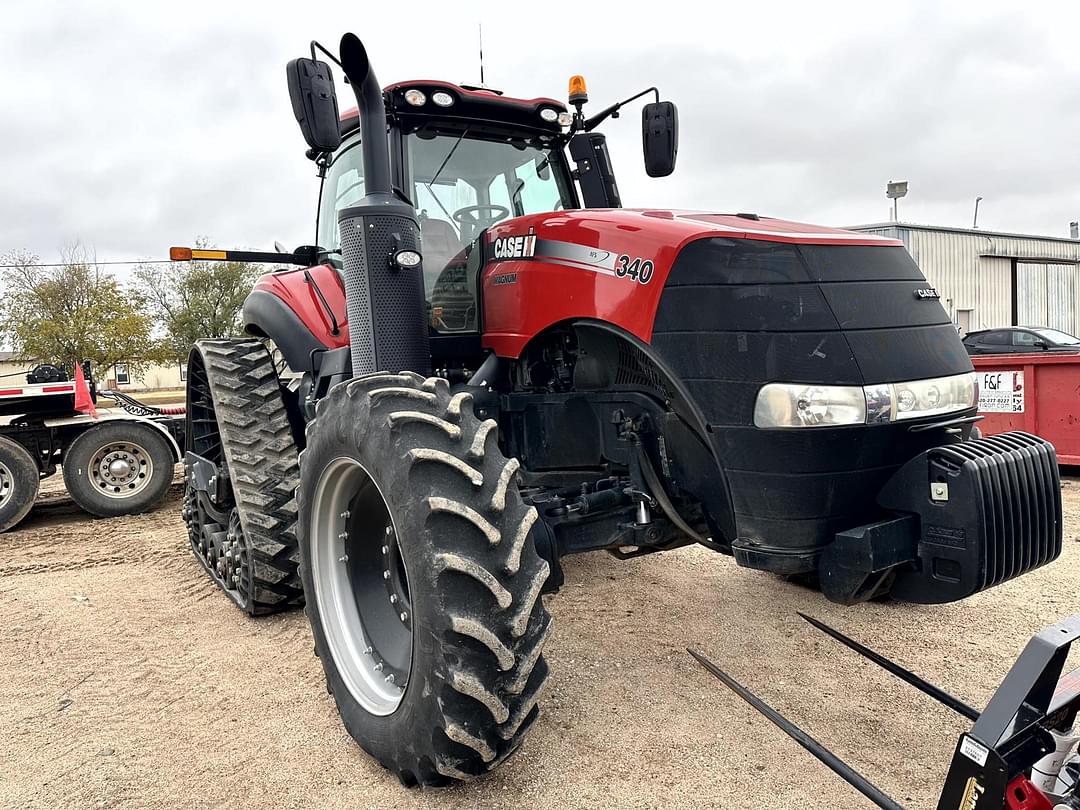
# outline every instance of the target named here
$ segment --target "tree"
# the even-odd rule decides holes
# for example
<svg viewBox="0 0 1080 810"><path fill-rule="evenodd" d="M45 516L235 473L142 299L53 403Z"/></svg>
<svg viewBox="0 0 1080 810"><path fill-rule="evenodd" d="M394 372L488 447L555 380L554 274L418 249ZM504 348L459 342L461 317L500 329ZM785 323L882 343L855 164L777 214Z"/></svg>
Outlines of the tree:
<svg viewBox="0 0 1080 810"><path fill-rule="evenodd" d="M133 371L162 357L160 344L152 336L153 324L139 293L122 288L116 278L94 263L93 257L77 245L64 250L62 266L42 267L37 256L26 252L10 252L0 264L15 266L3 270L0 279L3 295L0 305L0 336L24 359L61 364L70 370L78 361L91 360L98 368L110 368L118 362L126 362Z"/></svg>
<svg viewBox="0 0 1080 810"><path fill-rule="evenodd" d="M184 359L195 341L202 338L222 338L235 336L241 332L240 311L256 277L262 272L256 265L240 262L187 262L164 265L143 265L135 270L136 283L164 337L164 342L175 359ZM197 240L198 247L207 247L206 240Z"/></svg>

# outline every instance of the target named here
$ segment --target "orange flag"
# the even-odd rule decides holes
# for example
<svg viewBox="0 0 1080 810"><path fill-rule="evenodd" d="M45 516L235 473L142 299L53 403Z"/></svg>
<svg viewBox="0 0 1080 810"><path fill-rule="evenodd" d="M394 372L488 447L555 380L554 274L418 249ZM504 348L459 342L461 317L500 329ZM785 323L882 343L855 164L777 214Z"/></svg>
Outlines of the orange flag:
<svg viewBox="0 0 1080 810"><path fill-rule="evenodd" d="M98 414L85 378L81 364L75 363L75 396L74 407L77 412L89 414L94 418L98 418Z"/></svg>

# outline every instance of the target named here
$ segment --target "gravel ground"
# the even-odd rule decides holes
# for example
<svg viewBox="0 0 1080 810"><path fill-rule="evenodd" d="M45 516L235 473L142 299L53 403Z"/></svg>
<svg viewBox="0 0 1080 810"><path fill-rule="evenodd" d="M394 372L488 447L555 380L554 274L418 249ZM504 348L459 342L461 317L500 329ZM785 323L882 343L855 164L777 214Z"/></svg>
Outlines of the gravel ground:
<svg viewBox="0 0 1080 810"><path fill-rule="evenodd" d="M980 706L985 702L1031 633L1080 608L1076 587L1080 570L1080 478L1065 482L1066 536L1063 558L1039 572L958 604L936 607L884 604L841 608L806 590L737 567L727 558L697 547L622 563L602 553L568 560L565 589L548 600L557 622L547 652L554 676L541 716L521 751L488 779L441 791L405 790L352 743L338 723L302 613L252 620L239 613L216 591L187 550L177 490L157 513L135 517L95 521L78 512L53 486L21 528L0 538L0 806L21 808L162 807L344 808L349 807L579 807L856 808L870 806L694 663L683 648L696 646L910 808L933 808L963 720L840 648L798 619L796 609L816 615Z"/></svg>

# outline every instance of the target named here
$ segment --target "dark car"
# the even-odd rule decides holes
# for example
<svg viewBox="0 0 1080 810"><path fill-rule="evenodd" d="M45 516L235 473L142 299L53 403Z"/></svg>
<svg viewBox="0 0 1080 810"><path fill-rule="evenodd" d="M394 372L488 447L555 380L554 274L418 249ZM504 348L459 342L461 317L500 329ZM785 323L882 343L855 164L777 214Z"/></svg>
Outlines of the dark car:
<svg viewBox="0 0 1080 810"><path fill-rule="evenodd" d="M1080 352L1080 338L1055 329L1044 327L1008 327L996 329L984 330L968 333L962 340L969 354L974 355L1016 353L1029 353L1046 351L1065 352Z"/></svg>

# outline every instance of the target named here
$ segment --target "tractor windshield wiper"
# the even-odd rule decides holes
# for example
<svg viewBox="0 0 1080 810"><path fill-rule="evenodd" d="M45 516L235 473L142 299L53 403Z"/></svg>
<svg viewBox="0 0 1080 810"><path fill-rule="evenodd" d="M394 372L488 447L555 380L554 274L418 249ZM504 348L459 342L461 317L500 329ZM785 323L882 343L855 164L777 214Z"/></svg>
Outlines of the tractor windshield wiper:
<svg viewBox="0 0 1080 810"><path fill-rule="evenodd" d="M465 136L468 134L469 130L465 129L458 138L446 155L432 179L427 185L430 191L431 185L437 181L443 170L456 151Z"/></svg>
<svg viewBox="0 0 1080 810"><path fill-rule="evenodd" d="M454 143L441 163L438 169L430 181L423 181L430 194L440 208L450 221L451 227L455 227L460 239L460 229L456 228L453 217L444 205L432 187L437 181L443 170L456 151L463 139L470 131L466 128Z"/></svg>

